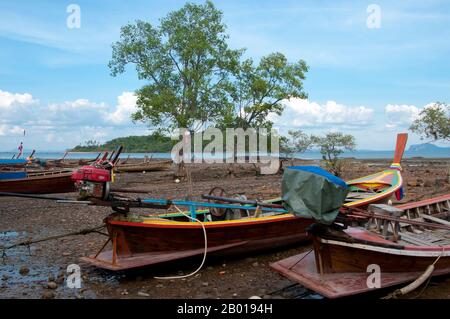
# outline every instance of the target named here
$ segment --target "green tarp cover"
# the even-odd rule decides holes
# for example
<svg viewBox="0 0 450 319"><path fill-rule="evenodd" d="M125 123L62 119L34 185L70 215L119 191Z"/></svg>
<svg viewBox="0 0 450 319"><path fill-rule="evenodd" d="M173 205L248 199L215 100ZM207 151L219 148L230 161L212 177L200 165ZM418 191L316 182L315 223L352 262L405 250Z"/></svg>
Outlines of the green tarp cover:
<svg viewBox="0 0 450 319"><path fill-rule="evenodd" d="M286 209L295 215L314 219L320 223L331 224L337 216L339 209L344 203L349 190L345 182L341 179L316 166L292 166L285 169L282 181L282 198Z"/></svg>

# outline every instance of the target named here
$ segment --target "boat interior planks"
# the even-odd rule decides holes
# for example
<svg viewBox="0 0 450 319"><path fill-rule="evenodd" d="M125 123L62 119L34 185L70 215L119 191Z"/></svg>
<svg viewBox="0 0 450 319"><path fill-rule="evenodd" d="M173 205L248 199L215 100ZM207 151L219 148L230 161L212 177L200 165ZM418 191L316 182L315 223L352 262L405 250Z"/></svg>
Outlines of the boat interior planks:
<svg viewBox="0 0 450 319"><path fill-rule="evenodd" d="M413 219L398 207L404 207L410 211L437 204L443 207L448 199L448 194L431 199L390 208L385 214L390 218L379 224L383 217L382 213L376 215L377 222L372 219L364 226L352 227L313 225L310 231L313 241L313 249L309 252L296 255L271 264L271 268L290 279L329 298L337 298L371 291L375 289L388 287L413 281L417 279L432 266L430 276L450 274L450 227L447 220L439 218L434 215L426 215L433 220L421 220ZM373 265L377 266L381 272L381 281L379 287L372 288L366 283ZM398 214L399 210L403 214L398 218L392 218L391 214ZM386 205L375 205L377 212Z"/></svg>

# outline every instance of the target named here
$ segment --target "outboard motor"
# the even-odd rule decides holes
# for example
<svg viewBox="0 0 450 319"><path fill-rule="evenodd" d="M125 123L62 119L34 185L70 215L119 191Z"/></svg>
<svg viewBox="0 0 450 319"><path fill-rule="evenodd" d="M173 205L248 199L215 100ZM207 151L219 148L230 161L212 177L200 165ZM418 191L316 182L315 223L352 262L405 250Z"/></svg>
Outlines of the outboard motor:
<svg viewBox="0 0 450 319"><path fill-rule="evenodd" d="M107 160L107 151L104 156L90 165L83 166L74 172L71 177L74 182L79 194L79 200L86 200L90 198L100 199L105 201L110 199L110 194L111 184L114 179L113 167L117 164L120 154L123 148L124 147L120 146Z"/></svg>
<svg viewBox="0 0 450 319"><path fill-rule="evenodd" d="M75 182L76 187L79 193L79 199L84 200L91 198L95 198L104 200L108 200L110 191L110 185L112 181L112 175L113 173L111 169L97 168L89 165L85 165L78 169L72 174L72 178Z"/></svg>

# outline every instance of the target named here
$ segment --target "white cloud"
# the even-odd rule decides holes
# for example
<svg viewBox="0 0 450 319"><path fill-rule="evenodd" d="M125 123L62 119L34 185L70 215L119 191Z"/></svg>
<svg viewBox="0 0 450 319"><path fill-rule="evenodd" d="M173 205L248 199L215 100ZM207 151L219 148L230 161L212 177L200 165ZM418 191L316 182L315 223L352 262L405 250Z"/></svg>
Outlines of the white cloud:
<svg viewBox="0 0 450 319"><path fill-rule="evenodd" d="M98 103L90 101L86 99L79 99L72 101L66 101L62 103L53 103L46 106L41 106L45 113L43 116L39 117L39 121L41 124L60 125L67 125L71 126L96 124L103 121L104 114L108 112L108 106L105 102ZM37 124L37 122L31 121L30 124Z"/></svg>
<svg viewBox="0 0 450 319"><path fill-rule="evenodd" d="M123 92L117 99L117 105L115 111L111 113L105 114L105 119L115 124L122 124L130 121L130 115L136 111L137 96L132 92Z"/></svg>
<svg viewBox="0 0 450 319"><path fill-rule="evenodd" d="M0 110L3 111L9 110L15 107L20 106L24 106L31 105L37 103L37 101L33 99L32 95L28 93L20 94L16 93L12 93L5 91L0 90Z"/></svg>
<svg viewBox="0 0 450 319"><path fill-rule="evenodd" d="M5 124L0 124L0 136L20 135L23 134L24 130L24 128L16 125L13 126Z"/></svg>
<svg viewBox="0 0 450 319"><path fill-rule="evenodd" d="M38 105L38 100L35 100L31 94L27 93L11 93L6 91L0 90L0 125L2 125L0 135L5 135L14 134L15 127L15 125L20 125L20 123L29 118L33 118L32 114L33 114L35 110Z"/></svg>
<svg viewBox="0 0 450 319"><path fill-rule="evenodd" d="M76 100L44 104L33 98L32 94L24 93L12 93L0 90L0 150L11 149L23 139L27 147L50 149L62 149L74 146L86 140L94 139L102 142L118 136L148 134L148 130L144 124L133 124L130 117L136 109L137 96L131 92L122 92L117 98L117 102L114 106L104 102L94 102L90 100L81 98ZM22 136L25 128L26 136Z"/></svg>
<svg viewBox="0 0 450 319"><path fill-rule="evenodd" d="M373 109L364 106L352 107L341 104L331 100L322 105L316 102L311 102L306 99L300 99L296 98L285 101L286 108L281 117L271 113L270 118L276 126L299 127L319 127L332 125L337 126L354 127L369 124L373 116Z"/></svg>
<svg viewBox="0 0 450 319"><path fill-rule="evenodd" d="M413 105L406 105L388 104L385 108L385 112L387 121L386 127L391 129L398 127L406 127L410 125L414 120L418 118L421 109Z"/></svg>

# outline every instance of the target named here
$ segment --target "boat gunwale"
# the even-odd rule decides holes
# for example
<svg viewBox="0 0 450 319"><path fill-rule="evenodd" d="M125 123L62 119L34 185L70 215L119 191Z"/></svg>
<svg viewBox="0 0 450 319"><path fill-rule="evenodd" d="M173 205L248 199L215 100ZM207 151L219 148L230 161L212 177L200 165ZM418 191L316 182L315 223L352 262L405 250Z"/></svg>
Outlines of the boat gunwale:
<svg viewBox="0 0 450 319"><path fill-rule="evenodd" d="M268 223L281 222L289 220L300 219L309 219L311 218L297 216L288 213L286 214L271 216L252 218L247 220L243 219L234 220L202 222L206 229L207 228L233 227L240 226L249 226L257 224L263 224ZM133 222L117 220L109 220L108 223L112 225L123 226L135 227L156 228L190 228L188 229L202 228L201 224L197 222L184 222L168 220L167 221L161 220L155 220L151 222Z"/></svg>
<svg viewBox="0 0 450 319"><path fill-rule="evenodd" d="M352 207L356 205L363 205L361 204L366 203L368 204L378 200L384 199L384 198L392 196L393 193L402 187L403 183L403 178L400 172L396 170L396 174L398 177L398 179L396 184L391 184L391 186L383 191L372 197L370 197L363 199L342 204L344 205L342 206L348 207ZM357 184L359 183L354 183ZM348 185L351 186L353 185Z"/></svg>
<svg viewBox="0 0 450 319"><path fill-rule="evenodd" d="M392 248L382 247L374 244L374 245L358 243L349 243L340 241L332 240L321 238L317 238L321 243L339 246L349 247L357 249L374 251L393 255L397 255L419 257L438 257L440 256L445 257L450 256L450 245L440 246L413 246L409 245L401 246L399 244L399 248Z"/></svg>
<svg viewBox="0 0 450 319"><path fill-rule="evenodd" d="M13 182L21 182L33 180L50 179L63 178L71 177L73 172L63 172L61 173L52 174L46 175L37 175L28 176L23 178L11 179L4 179L0 180L0 183Z"/></svg>

